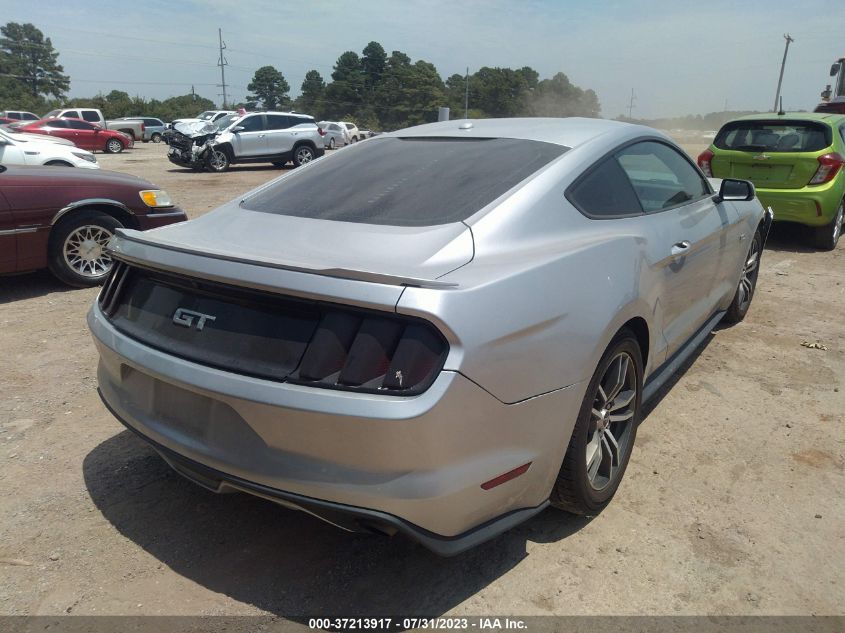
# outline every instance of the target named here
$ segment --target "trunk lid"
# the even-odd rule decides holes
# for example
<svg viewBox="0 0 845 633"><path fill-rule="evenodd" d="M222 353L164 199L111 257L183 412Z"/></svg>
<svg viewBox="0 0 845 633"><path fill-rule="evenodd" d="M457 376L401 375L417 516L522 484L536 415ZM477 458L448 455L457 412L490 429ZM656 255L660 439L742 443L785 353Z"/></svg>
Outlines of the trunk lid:
<svg viewBox="0 0 845 633"><path fill-rule="evenodd" d="M146 232L122 231L130 240L173 250L222 259L266 265L340 277L413 285L414 280L433 280L469 262L475 253L470 229L461 222L421 227L404 227L345 222L269 214L242 209L235 201L197 219Z"/></svg>

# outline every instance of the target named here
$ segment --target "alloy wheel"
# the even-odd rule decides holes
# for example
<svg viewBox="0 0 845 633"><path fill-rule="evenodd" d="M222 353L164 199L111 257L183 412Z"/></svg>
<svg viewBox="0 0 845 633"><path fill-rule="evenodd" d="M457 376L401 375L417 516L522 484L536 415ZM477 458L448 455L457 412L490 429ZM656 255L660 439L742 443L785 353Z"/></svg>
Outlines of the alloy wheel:
<svg viewBox="0 0 845 633"><path fill-rule="evenodd" d="M108 148L111 153L117 153L121 151L123 147L120 141L115 139L113 139L108 142Z"/></svg>
<svg viewBox="0 0 845 633"><path fill-rule="evenodd" d="M216 171L219 171L225 168L227 163L227 157L222 151L216 150L212 152L209 160L209 164L212 169Z"/></svg>
<svg viewBox="0 0 845 633"><path fill-rule="evenodd" d="M744 311L752 299L759 263L760 253L760 247L757 239L753 240L746 259L744 263L740 280L739 289L740 295L738 304L740 309Z"/></svg>
<svg viewBox="0 0 845 633"><path fill-rule="evenodd" d="M838 240L840 236L843 220L845 220L845 201L840 204L834 223L833 230L833 240L834 246Z"/></svg>
<svg viewBox="0 0 845 633"><path fill-rule="evenodd" d="M627 454L629 444L631 440L637 400L637 377L633 358L626 352L621 352L612 359L598 384L592 406L586 451L587 480L594 490L603 490L613 483L619 474L623 456Z"/></svg>
<svg viewBox="0 0 845 633"><path fill-rule="evenodd" d="M112 265L112 261L105 248L112 236L110 232L98 225L84 225L71 232L65 240L63 247L63 256L66 263L69 267L81 276L92 279L101 277L109 271Z"/></svg>
<svg viewBox="0 0 845 633"><path fill-rule="evenodd" d="M297 158L297 163L301 165L312 161L313 156L310 149L306 147L303 147L298 150L296 154Z"/></svg>

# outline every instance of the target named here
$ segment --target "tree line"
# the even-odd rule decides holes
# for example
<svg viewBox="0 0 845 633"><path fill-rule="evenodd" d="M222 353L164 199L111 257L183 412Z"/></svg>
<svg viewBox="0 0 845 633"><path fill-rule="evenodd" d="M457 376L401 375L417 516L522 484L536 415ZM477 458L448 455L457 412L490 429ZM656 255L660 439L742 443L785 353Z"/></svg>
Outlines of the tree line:
<svg viewBox="0 0 845 633"><path fill-rule="evenodd" d="M351 120L368 129L393 129L437 120L439 107L449 107L452 119L467 115L471 118L528 116L600 116L600 105L595 91L576 86L561 72L548 79L541 80L537 71L529 67L517 69L483 67L469 76L455 74L443 80L434 65L424 60L414 60L399 50L388 55L380 43L372 41L359 54L348 50L338 57L328 82L316 69L307 72L298 97L291 100L289 85L281 71L269 65L258 69L247 89L252 92L244 106L265 108L290 107L322 119Z"/></svg>
<svg viewBox="0 0 845 633"><path fill-rule="evenodd" d="M322 119L354 121L361 127L377 130L388 130L437 120L439 107L449 106L452 118L464 117L465 112L471 118L529 116L600 116L600 104L594 91L576 86L561 72L542 80L537 71L527 66L520 69L484 67L467 76L456 74L443 80L433 64L421 59L415 61L401 51L386 52L382 45L373 40L360 53L348 50L339 56L328 79L313 69L307 72L296 98L290 96L290 86L281 70L269 65L257 69L248 87L250 94L244 103L226 104L232 108L293 109ZM58 107L95 107L101 109L107 118L144 115L170 120L197 115L199 111L216 108L214 101L192 93L162 100L133 96L118 90L86 98L66 98L71 79L65 73L50 39L33 25L10 22L0 28L0 110L13 109L29 110L41 114Z"/></svg>

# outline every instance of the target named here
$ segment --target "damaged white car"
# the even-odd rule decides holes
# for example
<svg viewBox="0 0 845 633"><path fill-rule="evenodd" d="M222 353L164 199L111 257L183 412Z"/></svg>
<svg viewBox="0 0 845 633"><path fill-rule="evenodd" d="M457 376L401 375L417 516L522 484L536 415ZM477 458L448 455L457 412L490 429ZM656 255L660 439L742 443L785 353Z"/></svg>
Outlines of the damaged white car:
<svg viewBox="0 0 845 633"><path fill-rule="evenodd" d="M228 115L213 123L208 121L177 122L167 140L170 146L168 157L173 164L198 170L207 170L217 172L227 171L232 164L266 162L281 167L291 161L296 168L323 155L324 147L320 130L312 117L300 114L279 112L262 112L243 115L237 114Z"/></svg>

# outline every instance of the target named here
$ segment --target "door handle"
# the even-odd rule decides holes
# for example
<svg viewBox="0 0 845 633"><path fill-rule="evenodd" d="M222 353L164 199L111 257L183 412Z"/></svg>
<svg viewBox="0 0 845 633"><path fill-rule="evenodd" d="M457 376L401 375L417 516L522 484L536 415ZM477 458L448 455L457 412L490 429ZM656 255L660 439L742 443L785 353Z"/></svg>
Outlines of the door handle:
<svg viewBox="0 0 845 633"><path fill-rule="evenodd" d="M685 254L688 250L691 244L689 241L684 240L673 245L671 251L672 256L679 256Z"/></svg>
<svg viewBox="0 0 845 633"><path fill-rule="evenodd" d="M265 137L266 135L262 133L263 134L259 134L258 137L259 138Z"/></svg>

